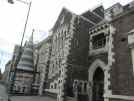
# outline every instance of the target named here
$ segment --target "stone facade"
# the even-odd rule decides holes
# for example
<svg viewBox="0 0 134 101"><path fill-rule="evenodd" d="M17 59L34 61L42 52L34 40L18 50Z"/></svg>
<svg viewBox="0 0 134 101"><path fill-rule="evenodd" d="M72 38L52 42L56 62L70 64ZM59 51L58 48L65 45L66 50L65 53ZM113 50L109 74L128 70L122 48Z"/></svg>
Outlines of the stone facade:
<svg viewBox="0 0 134 101"><path fill-rule="evenodd" d="M96 8L92 11L88 11L80 15L77 15L71 12L64 8L60 14L58 19L52 30L53 30L52 41L52 51L50 61L49 74L48 79L49 83L48 87L46 91L57 94L57 100L61 101L64 100L68 100L68 97L74 98L74 100L81 100L79 101L86 100L95 101L100 100L104 101L125 100L133 100L133 72L132 59L131 55L133 54L130 49L127 39L129 30L130 32L133 28L133 7L131 3L127 5L123 6L118 3L111 7L106 10L101 6ZM99 93L97 89L102 89ZM124 83L124 81L128 81ZM100 72L100 78L99 76ZM97 76L98 73L98 77Z"/></svg>
<svg viewBox="0 0 134 101"><path fill-rule="evenodd" d="M129 47L133 44L128 42L132 40L127 37L130 35L130 33L128 33L134 29L134 23L133 25L134 17L134 5L133 7L131 2L130 4L128 4L123 7L123 11L120 15L113 17L113 21L112 19L111 23L115 29L115 31L113 35L112 34L113 41L114 39L113 44L112 53L114 54L113 57L114 60L112 65L111 68L110 72L111 76L110 78L111 84L110 88L112 92L112 95L118 95L118 97L123 99L123 98L129 101L130 100L134 100L134 89L133 82L134 84L133 67L133 59L132 61L133 54L131 54L133 49L133 48ZM132 35L132 32L131 34Z"/></svg>
<svg viewBox="0 0 134 101"><path fill-rule="evenodd" d="M109 8L105 10L102 6L97 7L91 11L90 10L85 12L80 15L75 14L65 8L63 8L58 18L51 31L53 33L48 38L36 45L36 47L34 50L34 72L35 70L34 79L34 84L38 84L37 91L40 95L44 94L49 95L56 97L57 101L118 101L134 101L134 72L133 74L134 68L134 22L134 1L124 6L118 3Z"/></svg>
<svg viewBox="0 0 134 101"><path fill-rule="evenodd" d="M32 35L29 40L29 41L25 43L24 47L19 47L17 53L15 52L17 55L14 54L13 56L13 60L14 59L12 64L11 65L10 78L11 78L10 82L11 86L11 90L10 88L11 93L26 94L31 94L32 88L31 86L33 82L33 75L34 71L33 62L33 35Z"/></svg>
<svg viewBox="0 0 134 101"><path fill-rule="evenodd" d="M43 95L44 92L47 85L48 73L49 62L51 53L51 36L50 36L44 40L39 44L37 45L39 45L38 52L39 58L38 59L37 68L40 70L38 70L40 74L39 77L39 93L38 91L39 95Z"/></svg>

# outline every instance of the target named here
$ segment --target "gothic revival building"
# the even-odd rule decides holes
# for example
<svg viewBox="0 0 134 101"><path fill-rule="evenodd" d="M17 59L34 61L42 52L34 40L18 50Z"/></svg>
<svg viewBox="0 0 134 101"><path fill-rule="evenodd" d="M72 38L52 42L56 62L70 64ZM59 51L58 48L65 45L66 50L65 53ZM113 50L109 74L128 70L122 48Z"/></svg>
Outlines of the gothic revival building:
<svg viewBox="0 0 134 101"><path fill-rule="evenodd" d="M89 10L79 15L73 13L67 9L63 8L58 18L51 31L51 36L34 46L33 52L31 46L30 42L24 47L22 56L17 67L19 69L24 69L29 72L23 72L23 78L28 75L27 79L20 81L29 81L26 87L28 87L26 91L30 91L31 88L37 90L35 91L41 95L45 94L53 96L59 101L134 101L134 46L134 38L134 1L124 6L118 3L107 9L104 9L103 6L99 6L91 11ZM22 75L19 71L17 75ZM25 55L27 50L29 54ZM26 67L22 65L26 63ZM25 89L21 90L25 92ZM18 80L18 85L20 82ZM33 71L35 72L33 75Z"/></svg>
<svg viewBox="0 0 134 101"><path fill-rule="evenodd" d="M36 63L35 61L36 66L37 70L36 68L37 74L36 72L35 80L36 84L37 84L39 85L37 89L38 89L37 91L39 95L43 95L45 93L45 89L47 85L45 84L47 84L48 72L50 60L51 50L51 36L48 36L48 37L39 43L37 45L34 51L35 51L35 55L36 53L35 57L38 57L34 60L38 62Z"/></svg>
<svg viewBox="0 0 134 101"><path fill-rule="evenodd" d="M65 99L70 99L70 96L73 100L78 99L88 99L87 84L88 86L88 66L89 60L88 62L89 55L88 57L89 49L89 39L90 35L89 33L89 29L100 23L104 20L104 8L101 6L92 11L89 11L86 12L81 15L77 15L71 12L65 8L62 10L57 21L52 30L52 50L51 54L49 70L48 79L48 87L45 91L51 92L57 94L57 101L61 101Z"/></svg>
<svg viewBox="0 0 134 101"><path fill-rule="evenodd" d="M118 3L107 9L104 9L103 6L100 6L91 11L90 10L80 15L77 15L64 8L61 12L52 30L52 49L50 61L49 71L46 92L50 92L57 95L57 100L60 101L66 100L91 101L129 101L134 100L134 88L133 84L134 80L133 73L133 58L134 60L133 53L134 55L133 48L133 35L134 31L133 30L134 26L133 22L134 18L134 9L133 2L132 2L124 6Z"/></svg>

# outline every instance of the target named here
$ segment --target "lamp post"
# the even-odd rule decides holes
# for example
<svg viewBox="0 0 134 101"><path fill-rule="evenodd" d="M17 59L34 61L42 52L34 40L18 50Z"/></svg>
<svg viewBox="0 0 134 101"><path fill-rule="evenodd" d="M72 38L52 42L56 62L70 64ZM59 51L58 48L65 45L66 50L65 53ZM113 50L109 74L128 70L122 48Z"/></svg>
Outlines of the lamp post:
<svg viewBox="0 0 134 101"><path fill-rule="evenodd" d="M32 2L29 2L29 3L25 1L19 0L15 0L18 1L24 4L28 5L28 10L25 23L24 28L22 35L21 43L20 47L19 54L16 61L15 62L15 66L13 78L11 85L12 84L10 89L12 93L13 89L16 76L17 66L17 65L20 59L20 57L22 53L22 49L23 41L26 30L27 25L30 12ZM14 1L12 0L8 0L8 3L13 4L14 4ZM11 72L11 71L10 70L10 72Z"/></svg>
<svg viewBox="0 0 134 101"><path fill-rule="evenodd" d="M29 3L25 1L19 0L15 0L18 1L29 6L28 9L27 15L24 27L22 38L21 43L21 48L22 46L24 37L26 29L29 16L32 2L29 2ZM8 3L13 4L14 4L14 1L12 0L8 0Z"/></svg>

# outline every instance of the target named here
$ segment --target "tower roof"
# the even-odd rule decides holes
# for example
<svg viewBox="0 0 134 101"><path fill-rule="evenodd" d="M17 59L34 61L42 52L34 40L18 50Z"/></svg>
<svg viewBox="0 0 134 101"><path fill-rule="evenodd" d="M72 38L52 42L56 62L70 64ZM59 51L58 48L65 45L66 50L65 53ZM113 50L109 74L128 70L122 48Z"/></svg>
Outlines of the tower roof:
<svg viewBox="0 0 134 101"><path fill-rule="evenodd" d="M24 49L19 62L17 66L17 69L19 69L27 71L33 71L34 67L33 69L33 34L32 34L28 42L25 43Z"/></svg>

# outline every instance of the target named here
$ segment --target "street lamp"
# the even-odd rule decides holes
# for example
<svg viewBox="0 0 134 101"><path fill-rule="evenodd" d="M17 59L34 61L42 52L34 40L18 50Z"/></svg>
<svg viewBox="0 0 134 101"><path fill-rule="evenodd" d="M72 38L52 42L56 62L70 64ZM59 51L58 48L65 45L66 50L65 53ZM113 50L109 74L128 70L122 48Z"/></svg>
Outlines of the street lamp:
<svg viewBox="0 0 134 101"><path fill-rule="evenodd" d="M29 6L27 14L27 16L24 27L22 38L21 43L21 48L22 46L24 37L26 29L29 16L32 2L29 2L29 3L25 1L19 0L15 0L20 2L22 2L20 3L27 4ZM8 0L8 3L13 4L14 4L14 1L12 0Z"/></svg>

